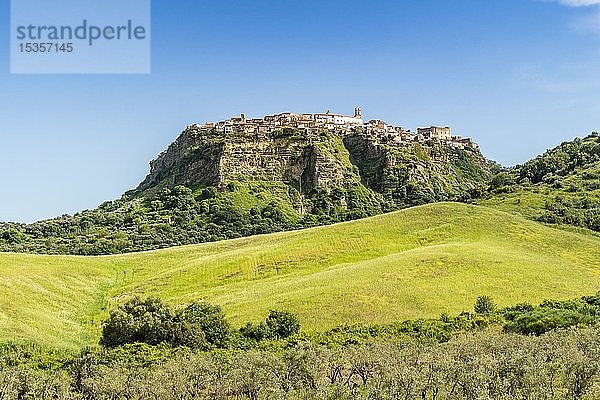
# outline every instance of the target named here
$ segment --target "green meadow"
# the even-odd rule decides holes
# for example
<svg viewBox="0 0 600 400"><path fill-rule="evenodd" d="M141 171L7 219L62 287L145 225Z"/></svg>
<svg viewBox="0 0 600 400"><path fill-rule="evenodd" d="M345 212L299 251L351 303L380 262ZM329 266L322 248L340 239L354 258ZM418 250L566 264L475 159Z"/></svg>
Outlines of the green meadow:
<svg viewBox="0 0 600 400"><path fill-rule="evenodd" d="M574 298L600 290L600 237L553 228L518 216L484 207L452 203L438 203L330 226L134 254L94 257L29 255L6 253L0 254L0 341L21 338L57 347L72 348L98 343L101 323L111 308L135 295L159 297L176 306L200 299L222 306L233 325L264 319L270 309L284 309L298 313L304 330L319 330L346 323L386 323L406 319L436 317L443 313L454 314L470 309L478 295L488 294L501 306L522 302L539 302L546 298Z"/></svg>

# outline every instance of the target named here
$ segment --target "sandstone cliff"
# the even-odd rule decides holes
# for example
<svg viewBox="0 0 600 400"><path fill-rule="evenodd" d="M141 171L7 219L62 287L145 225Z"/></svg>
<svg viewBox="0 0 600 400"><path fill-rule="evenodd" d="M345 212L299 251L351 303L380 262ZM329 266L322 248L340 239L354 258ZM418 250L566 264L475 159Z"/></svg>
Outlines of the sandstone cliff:
<svg viewBox="0 0 600 400"><path fill-rule="evenodd" d="M216 186L222 188L232 181L251 179L277 181L282 182L295 188L304 195L316 189L342 184L355 172L346 168L349 164L348 154L336 151L343 147L341 137L324 133L320 135L307 135L299 131L288 131L271 135L233 136L217 135L212 132L194 127L188 127L169 148L150 164L150 173L136 190L140 192L154 191L158 188L170 187L181 185L192 187Z"/></svg>
<svg viewBox="0 0 600 400"><path fill-rule="evenodd" d="M212 241L315 226L361 218L409 206L444 200L468 200L488 179L490 173L486 162L476 147L462 149L440 141L398 140L398 136L374 135L359 129L341 131L329 130L309 132L297 129L283 129L263 134L223 133L191 125L151 164L150 173L138 187L117 200L105 203L96 209L31 224L0 224L0 251L8 251L92 255L130 252Z"/></svg>
<svg viewBox="0 0 600 400"><path fill-rule="evenodd" d="M402 142L390 141L367 134L359 130L349 133L326 131L316 134L309 134L299 130L284 130L269 135L220 134L192 125L183 132L177 140L151 164L150 173L137 189L137 193L153 193L157 189L182 185L193 188L215 186L222 189L232 182L254 180L281 182L295 189L303 196L310 197L318 190L328 191L335 187L362 186L387 203L385 209L442 200L454 200L462 198L488 178L489 174L485 160L479 150L454 148L437 141L419 142Z"/></svg>

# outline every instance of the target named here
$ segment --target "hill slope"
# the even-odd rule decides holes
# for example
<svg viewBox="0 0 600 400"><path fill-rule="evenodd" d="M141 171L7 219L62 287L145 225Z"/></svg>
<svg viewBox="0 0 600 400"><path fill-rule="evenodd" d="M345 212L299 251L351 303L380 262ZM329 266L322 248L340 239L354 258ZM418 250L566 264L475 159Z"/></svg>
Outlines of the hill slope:
<svg viewBox="0 0 600 400"><path fill-rule="evenodd" d="M458 201L470 198L472 191L486 183L491 174L487 163L477 148L457 148L437 140L399 142L359 131L342 133L332 129L310 134L289 128L265 135L227 134L190 126L151 165L150 173L137 189L112 202L106 202L96 209L29 224L0 223L0 251L53 254L101 255L134 252L304 228L357 219L411 206L439 201Z"/></svg>
<svg viewBox="0 0 600 400"><path fill-rule="evenodd" d="M100 321L106 316L107 308L135 294L161 297L176 305L200 298L221 305L234 323L262 319L270 308L291 310L299 313L304 329L321 329L348 322L387 322L409 318L428 317L470 309L475 298L481 294L490 294L501 306L523 301L539 302L545 298L571 298L600 288L600 238L555 229L511 215L482 207L451 203L438 203L337 225L135 254L95 257L0 254L0 340L20 337L58 346L70 347L96 343Z"/></svg>
<svg viewBox="0 0 600 400"><path fill-rule="evenodd" d="M496 175L491 181L490 194L478 202L483 205L520 214L532 219L544 222L571 225L586 228L600 233L600 135L594 133L584 138L566 142L522 165Z"/></svg>

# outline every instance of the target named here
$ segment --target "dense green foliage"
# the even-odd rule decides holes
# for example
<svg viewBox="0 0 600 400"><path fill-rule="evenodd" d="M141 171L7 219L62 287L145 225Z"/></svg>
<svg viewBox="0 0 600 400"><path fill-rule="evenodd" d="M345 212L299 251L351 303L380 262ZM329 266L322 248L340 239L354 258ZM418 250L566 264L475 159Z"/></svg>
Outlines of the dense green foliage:
<svg viewBox="0 0 600 400"><path fill-rule="evenodd" d="M99 343L106 347L116 347L128 344L141 343L150 345L165 344L172 346L184 346L195 349L223 348L238 345L245 339L253 341L285 339L300 332L300 324L297 316L290 312L271 310L265 321L255 325L249 322L239 330L239 335L232 331L220 307L203 302L194 302L178 310L174 310L167 304L156 298L150 298L143 300L136 297L111 311L108 320L103 323L102 336Z"/></svg>
<svg viewBox="0 0 600 400"><path fill-rule="evenodd" d="M403 339L412 339L435 343L446 342L463 333L474 333L501 326L504 332L528 335L540 335L559 328L594 326L600 324L600 293L569 301L545 300L538 307L523 303L498 310L489 296L479 296L474 305L475 313L463 312L453 318L445 314L436 319L421 319L385 324L347 324L322 332L300 333L300 322L297 315L287 311L271 310L265 320L257 324L248 322L236 331L231 329L219 307L203 302L196 302L178 310L174 310L159 299L150 298L145 300L135 298L111 311L110 316L103 324L103 335L99 343L106 347L116 347L128 344L143 343L151 345L164 344L174 347L183 346L195 349L225 348L242 349L255 346L265 341L293 343L304 340L335 347L371 343L378 341L395 341Z"/></svg>
<svg viewBox="0 0 600 400"><path fill-rule="evenodd" d="M481 296L477 298L474 308L474 311L478 314L488 315L495 311L496 307L492 300L489 296L485 295L486 296Z"/></svg>
<svg viewBox="0 0 600 400"><path fill-rule="evenodd" d="M292 313L285 311L279 311L271 310L265 321L258 324L253 324L250 322L240 328L240 332L242 336L248 339L259 341L267 339L285 339L300 332L300 323L297 316Z"/></svg>
<svg viewBox="0 0 600 400"><path fill-rule="evenodd" d="M182 346L202 350L240 346L244 347L248 345L248 341L259 342L263 340L280 340L288 338L299 333L300 325L297 315L286 311L271 310L266 320L258 324L253 324L249 322L236 332L232 330L220 307L204 302L195 302L175 311L167 304L156 298L140 299L136 297L111 311L108 320L104 321L100 344L108 348L137 343L152 345L164 344L175 347Z"/></svg>
<svg viewBox="0 0 600 400"><path fill-rule="evenodd" d="M225 316L220 307L204 302L195 301L187 306L179 312L179 320L196 327L202 331L204 337L209 345L221 348L226 346L230 330L230 324L226 321Z"/></svg>
<svg viewBox="0 0 600 400"><path fill-rule="evenodd" d="M485 314L464 313L453 318L443 315L437 320L415 320L384 326L346 326L318 334L297 333L297 320L292 314L272 311L263 325L281 335L256 341L228 340L229 348L204 351L179 344L174 347L164 342L154 346L143 343L130 343L118 347L88 348L78 352L61 352L28 343L11 342L0 345L0 397L4 399L113 399L117 398L192 399L443 399L549 399L591 399L600 397L600 331L597 326L598 318L583 323L563 324L559 329L542 316L546 327L534 336L510 333L515 322L545 310L563 311L574 310L592 315L591 309L600 310L600 294L571 301L545 301L537 307L522 304L490 312L491 298L480 296L474 308L484 306ZM159 301L134 299L119 309L134 315L145 313L147 319L170 321L174 314L187 314L191 320L200 321L218 310L205 303L195 303L175 313ZM499 333L494 327L505 323L504 333Z"/></svg>
<svg viewBox="0 0 600 400"><path fill-rule="evenodd" d="M303 342L287 349L197 353L186 350L154 349L139 345L113 350L86 351L69 359L58 369L36 369L27 364L0 367L0 393L4 399L34 398L39 399L212 399L440 399L474 400L495 399L519 399L578 400L599 398L600 392L600 333L596 328L553 332L540 337L488 334L458 339L447 343L423 345L417 342L381 343L332 349L325 346Z"/></svg>
<svg viewBox="0 0 600 400"><path fill-rule="evenodd" d="M600 137L596 132L587 137L567 142L524 164L498 174L491 180L489 194L479 202L482 204L509 211L520 213L529 218L548 223L569 225L586 228L600 233Z"/></svg>
<svg viewBox="0 0 600 400"><path fill-rule="evenodd" d="M182 186L163 190L147 198L127 195L118 200L104 203L97 209L84 211L73 216L65 216L28 225L20 224L0 224L0 250L8 251L90 255L122 253L227 239L303 227L303 223L284 201L290 197L289 192L282 193L283 188L276 185L256 183L234 188L230 191L220 192L214 186L194 191ZM306 225L317 223L307 218ZM276 198L278 194L282 195L281 199Z"/></svg>
<svg viewBox="0 0 600 400"><path fill-rule="evenodd" d="M526 304L521 304L504 310L503 313L507 321L503 329L508 332L513 332L527 335L532 334L539 335L554 329L580 325L590 325L600 323L600 293L595 296L585 296L578 300L564 301L555 301L546 300L537 307Z"/></svg>
<svg viewBox="0 0 600 400"><path fill-rule="evenodd" d="M170 306L164 303L160 299L150 298L143 301L136 297L119 307L111 311L109 319L103 324L101 344L108 347L114 347L134 343L144 343L152 345L163 343L175 346L184 345L191 348L206 349L213 347L224 347L229 334L229 326L220 307L200 302L193 303L181 310L177 311L172 310Z"/></svg>
<svg viewBox="0 0 600 400"><path fill-rule="evenodd" d="M312 342L329 345L363 344L407 338L436 343L443 343L465 333L476 333L490 329L494 331L500 329L504 332L526 335L541 335L554 330L575 327L586 327L600 325L600 293L593 296L585 296L579 299L566 301L546 300L538 306L523 303L509 307L497 309L489 296L479 296L474 305L475 313L463 312L453 318L443 313L438 319L419 319L381 325L346 325L309 336Z"/></svg>
<svg viewBox="0 0 600 400"><path fill-rule="evenodd" d="M517 169L519 179L525 179L534 184L546 181L552 181L554 176L566 176L583 167L596 164L600 159L600 135L594 133L584 139L576 139L572 141L563 143L559 146L528 162L518 168Z"/></svg>
<svg viewBox="0 0 600 400"><path fill-rule="evenodd" d="M297 191L280 183L250 182L230 185L227 191L219 191L214 186L194 191L182 186L166 189L147 198L127 195L118 200L105 203L97 209L84 211L73 216L65 216L28 225L9 223L0 224L0 251L32 252L37 253L95 255L124 253L214 241L309 227L362 218L382 212L372 193L358 187L334 187L329 190L316 190L311 199L305 199L303 206L312 211L305 214L299 213L300 201Z"/></svg>

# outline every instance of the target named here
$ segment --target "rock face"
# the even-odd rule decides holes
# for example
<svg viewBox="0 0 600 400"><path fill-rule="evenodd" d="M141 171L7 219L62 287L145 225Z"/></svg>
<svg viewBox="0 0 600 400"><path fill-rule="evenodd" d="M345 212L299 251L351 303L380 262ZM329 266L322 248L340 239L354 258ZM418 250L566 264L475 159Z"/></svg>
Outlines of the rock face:
<svg viewBox="0 0 600 400"><path fill-rule="evenodd" d="M223 189L231 182L254 180L283 182L306 197L319 190L329 190L335 187L361 186L374 194L384 196L393 207L424 203L429 201L452 200L459 198L485 180L489 174L485 160L478 149L458 149L437 141L399 143L370 135L358 130L348 133L325 131L319 134L307 133L300 130L285 129L271 134L224 134L190 125L167 150L151 163L150 175L135 190L139 193L152 193L161 188L183 185L193 188L213 186Z"/></svg>
<svg viewBox="0 0 600 400"><path fill-rule="evenodd" d="M312 131L284 128L266 133L221 132L191 125L151 164L150 173L140 185L117 200L105 203L96 209L28 225L0 224L0 251L93 255L139 251L311 227L361 218L414 205L446 200L465 200L478 195L480 186L487 183L490 173L486 162L475 146L460 148L457 141L406 139L402 136L376 135L358 129Z"/></svg>
<svg viewBox="0 0 600 400"><path fill-rule="evenodd" d="M150 163L150 173L135 191L142 192L180 185L191 187L211 186L224 187L230 182L242 179L281 181L297 189L304 194L318 188L325 188L344 181L346 177L342 165L349 162L326 150L333 139L327 136L310 137L297 132L271 136L233 137L228 138L222 135L215 135L208 131L190 127L184 131L174 143L155 160ZM342 138L335 138L341 143Z"/></svg>
<svg viewBox="0 0 600 400"><path fill-rule="evenodd" d="M158 157L150 163L150 173L136 190L141 191L146 191L158 188L169 187L180 185L193 186L212 186L220 181L220 162L223 152L224 142L210 141L204 139L195 131L187 129Z"/></svg>
<svg viewBox="0 0 600 400"><path fill-rule="evenodd" d="M359 169L362 183L368 188L382 194L391 194L397 201L399 197L406 196L410 197L410 193L393 195L399 189L419 190L421 196L425 196L424 200L441 201L461 198L466 193L474 189L489 177L489 171L486 161L478 149L457 149L435 141L398 144L383 143L363 134L355 134L344 137L344 143L350 154L350 159Z"/></svg>

